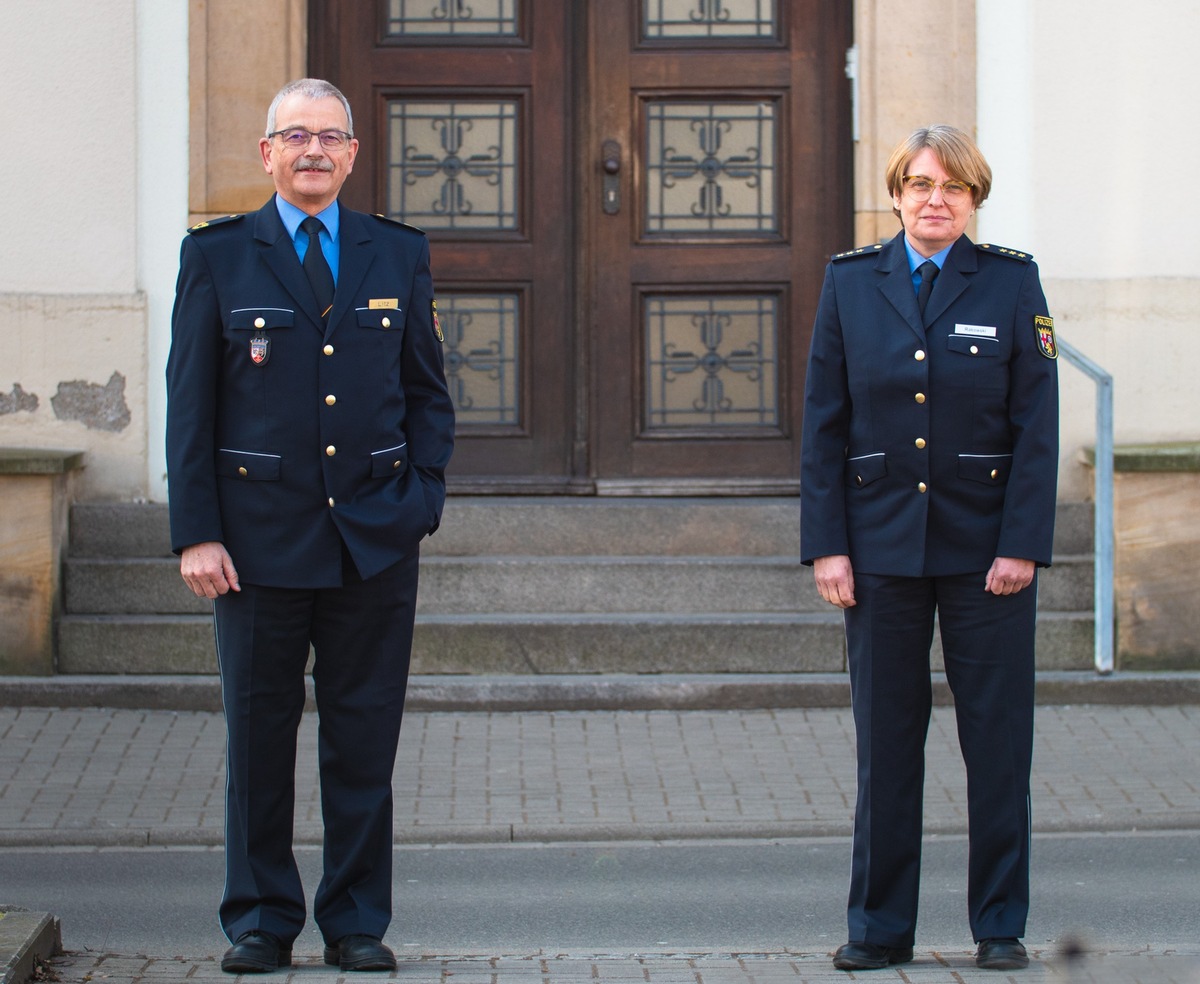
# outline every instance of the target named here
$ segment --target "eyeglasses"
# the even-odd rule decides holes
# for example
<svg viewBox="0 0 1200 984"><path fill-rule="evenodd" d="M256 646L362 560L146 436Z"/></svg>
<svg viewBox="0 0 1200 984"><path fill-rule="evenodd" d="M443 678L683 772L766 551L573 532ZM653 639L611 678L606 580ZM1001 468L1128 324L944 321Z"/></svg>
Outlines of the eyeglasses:
<svg viewBox="0 0 1200 984"><path fill-rule="evenodd" d="M960 204L971 195L973 188L971 184L956 180L950 180L943 182L934 182L930 178L919 175L907 175L902 178L903 189L914 202L925 203L931 198L935 188L940 188L943 201L948 205Z"/></svg>
<svg viewBox="0 0 1200 984"><path fill-rule="evenodd" d="M268 138L280 137L285 147L294 150L304 150L309 146L313 137L317 137L322 147L327 150L336 151L345 149L351 139L351 134L340 130L333 129L314 132L302 127L293 127L268 133Z"/></svg>

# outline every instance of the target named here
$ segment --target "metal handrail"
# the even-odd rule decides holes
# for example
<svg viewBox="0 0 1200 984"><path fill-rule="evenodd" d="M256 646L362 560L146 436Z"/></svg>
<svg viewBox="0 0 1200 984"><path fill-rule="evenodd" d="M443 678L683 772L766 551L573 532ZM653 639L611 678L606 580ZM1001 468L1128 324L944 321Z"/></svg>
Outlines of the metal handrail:
<svg viewBox="0 0 1200 984"><path fill-rule="evenodd" d="M1096 385L1096 427L1094 508L1094 661L1096 671L1105 676L1114 670L1114 489L1113 376L1060 337L1057 341L1058 349L1069 363L1093 380Z"/></svg>

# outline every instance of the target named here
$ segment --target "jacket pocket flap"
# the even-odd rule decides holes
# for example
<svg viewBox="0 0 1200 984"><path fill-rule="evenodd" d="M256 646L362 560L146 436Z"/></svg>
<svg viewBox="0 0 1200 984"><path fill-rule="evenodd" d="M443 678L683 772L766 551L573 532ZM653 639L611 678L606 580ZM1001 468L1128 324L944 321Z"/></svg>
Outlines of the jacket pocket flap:
<svg viewBox="0 0 1200 984"><path fill-rule="evenodd" d="M216 472L218 476L237 478L253 481L279 481L281 468L281 455L267 454L231 449L219 449L217 453Z"/></svg>
<svg viewBox="0 0 1200 984"><path fill-rule="evenodd" d="M260 330L293 327L295 315L293 309L269 308L243 308L230 311L230 327L235 330Z"/></svg>
<svg viewBox="0 0 1200 984"><path fill-rule="evenodd" d="M996 357L999 353L999 342L993 338L952 334L947 336L947 349L951 351L978 357Z"/></svg>
<svg viewBox="0 0 1200 984"><path fill-rule="evenodd" d="M407 470L408 462L406 443L387 449L371 452L371 478L378 478L390 475L401 475Z"/></svg>
<svg viewBox="0 0 1200 984"><path fill-rule="evenodd" d="M1002 484L1006 482L1011 468L1012 454L983 455L963 454L958 457L958 478L989 484Z"/></svg>
<svg viewBox="0 0 1200 984"><path fill-rule="evenodd" d="M884 452L850 458L846 461L845 470L845 480L847 485L853 487L864 487L887 475L886 458Z"/></svg>
<svg viewBox="0 0 1200 984"><path fill-rule="evenodd" d="M403 325L403 313L397 308L355 308L358 327L380 330L396 330Z"/></svg>

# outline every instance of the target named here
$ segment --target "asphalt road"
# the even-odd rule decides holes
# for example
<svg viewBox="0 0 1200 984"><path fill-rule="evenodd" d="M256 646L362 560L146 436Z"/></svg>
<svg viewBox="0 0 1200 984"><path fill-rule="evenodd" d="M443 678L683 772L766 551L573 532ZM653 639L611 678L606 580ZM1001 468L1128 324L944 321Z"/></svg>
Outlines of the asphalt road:
<svg viewBox="0 0 1200 984"><path fill-rule="evenodd" d="M843 941L849 841L843 837L785 841L523 845L459 847L404 847L396 850L394 921L387 941L401 953L409 946L435 952L526 952L541 947L568 952L693 950L754 952L788 947L827 952ZM194 956L220 953L225 945L214 915L223 880L223 855L217 849L27 849L0 849L0 884L6 902L60 916L66 950ZM1091 944L1120 948L1196 942L1199 937L1200 831L1050 836L1035 837L1032 910L1027 941L1038 946L1075 933ZM926 840L919 945L971 946L965 915L966 838L943 836ZM309 848L296 852L310 897L319 875L320 852ZM321 938L311 925L297 943L298 952L319 952Z"/></svg>

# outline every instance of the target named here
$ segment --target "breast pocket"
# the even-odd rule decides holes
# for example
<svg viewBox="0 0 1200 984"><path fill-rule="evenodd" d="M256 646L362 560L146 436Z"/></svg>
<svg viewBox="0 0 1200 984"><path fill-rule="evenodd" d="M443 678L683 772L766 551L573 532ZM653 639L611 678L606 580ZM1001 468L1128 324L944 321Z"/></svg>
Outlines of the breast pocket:
<svg viewBox="0 0 1200 984"><path fill-rule="evenodd" d="M370 329L384 333L400 333L404 325L404 314L401 308L359 308L354 309L359 328Z"/></svg>
<svg viewBox="0 0 1200 984"><path fill-rule="evenodd" d="M998 358L1000 351L998 339L989 337L952 334L947 337L947 347L949 351L966 355L973 358L990 359Z"/></svg>
<svg viewBox="0 0 1200 984"><path fill-rule="evenodd" d="M955 376L960 384L968 385L978 392L992 392L1007 391L1009 381L1007 359L1002 357L1002 347L999 340L993 337L952 334L947 337L947 351L954 353L952 367Z"/></svg>
<svg viewBox="0 0 1200 984"><path fill-rule="evenodd" d="M290 328L294 326L295 316L294 310L270 307L248 307L235 309L230 312L229 325L233 331L266 331L283 328Z"/></svg>

